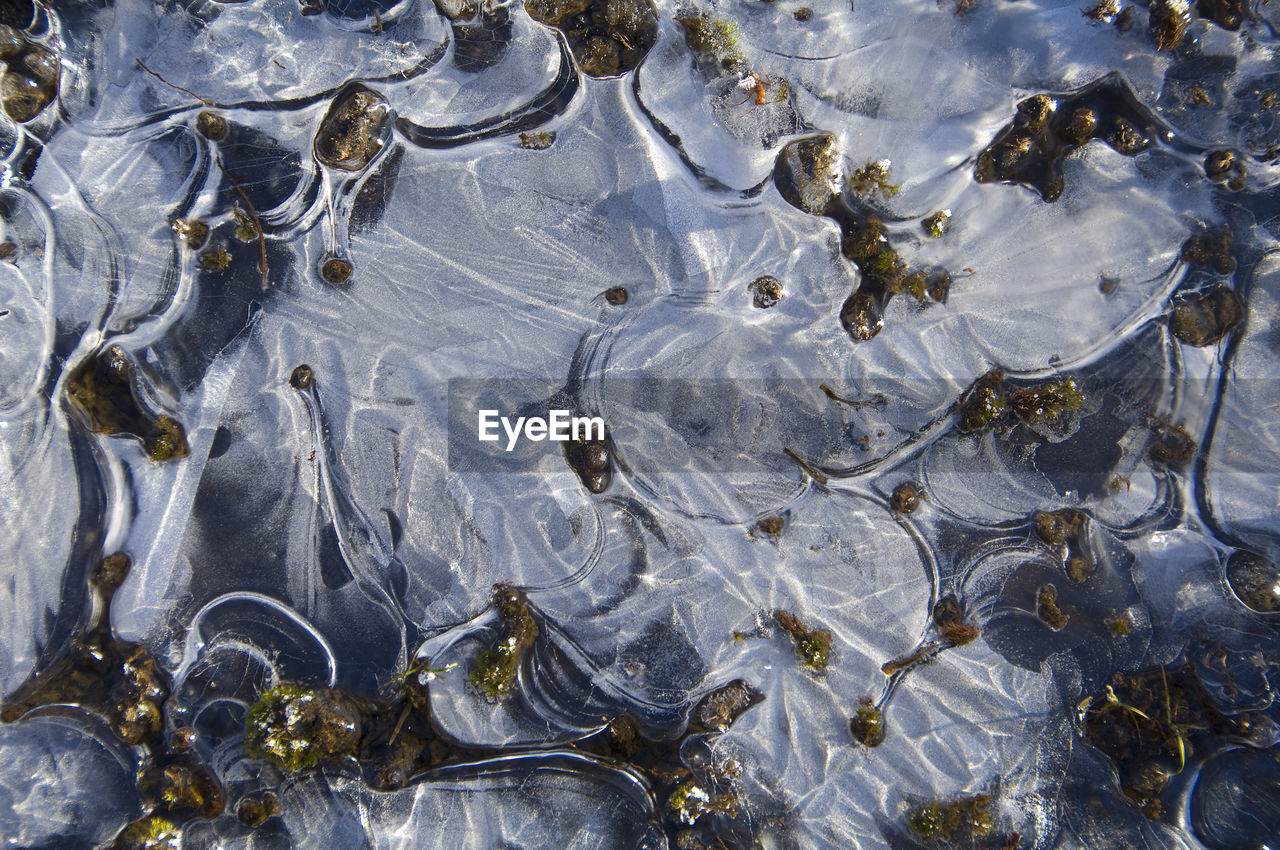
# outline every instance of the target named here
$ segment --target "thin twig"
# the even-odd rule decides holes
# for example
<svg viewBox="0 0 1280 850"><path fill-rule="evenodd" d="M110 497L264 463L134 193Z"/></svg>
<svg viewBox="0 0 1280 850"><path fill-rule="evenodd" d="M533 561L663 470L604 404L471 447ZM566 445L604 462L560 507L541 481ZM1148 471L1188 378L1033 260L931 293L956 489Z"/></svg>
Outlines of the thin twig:
<svg viewBox="0 0 1280 850"><path fill-rule="evenodd" d="M804 470L814 481L820 485L827 485L828 481L827 476L802 459L798 454L789 448L784 448L784 452Z"/></svg>
<svg viewBox="0 0 1280 850"><path fill-rule="evenodd" d="M259 245L261 253L259 267L262 277L262 288L265 292L269 287L267 253L263 226L254 206L248 196L226 169L219 155L214 158L220 170L247 205L248 209L257 228Z"/></svg>
<svg viewBox="0 0 1280 850"><path fill-rule="evenodd" d="M172 83L167 80L158 73L151 69L140 59L135 57L137 64L146 72L154 77L167 86L191 96L198 100L205 106L213 106L214 102L195 93L190 90Z"/></svg>
<svg viewBox="0 0 1280 850"><path fill-rule="evenodd" d="M882 406L887 402L887 398L882 394L877 394L870 399L866 400L852 400L844 397L838 394L824 383L819 385L819 389L823 391L830 399L856 408L867 407L877 407Z"/></svg>
<svg viewBox="0 0 1280 850"><path fill-rule="evenodd" d="M410 706L406 703L400 715L397 723L388 741L388 746L393 746L400 733L409 714Z"/></svg>

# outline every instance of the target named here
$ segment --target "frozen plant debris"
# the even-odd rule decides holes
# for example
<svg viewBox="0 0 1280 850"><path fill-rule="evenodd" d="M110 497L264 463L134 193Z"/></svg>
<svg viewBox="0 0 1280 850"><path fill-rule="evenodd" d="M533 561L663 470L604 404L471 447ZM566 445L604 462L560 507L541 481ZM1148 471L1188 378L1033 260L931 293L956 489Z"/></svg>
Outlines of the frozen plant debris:
<svg viewBox="0 0 1280 850"><path fill-rule="evenodd" d="M958 407L958 417L960 430L966 432L982 431L991 428L1004 415L1008 403L1004 388L1004 374L1002 370L994 369L981 376L961 397Z"/></svg>
<svg viewBox="0 0 1280 850"><path fill-rule="evenodd" d="M555 132L540 131L532 133L521 132L519 135L519 143L521 148L528 150L544 150L550 147L555 140Z"/></svg>
<svg viewBox="0 0 1280 850"><path fill-rule="evenodd" d="M534 0L525 0L525 9L534 20L560 30L564 35L580 69L591 77L610 77L630 72L638 66L657 40L658 27L657 14L648 0Z"/></svg>
<svg viewBox="0 0 1280 850"><path fill-rule="evenodd" d="M857 742L869 748L875 748L884 743L886 736L885 718L882 710L875 705L871 698L863 696L859 700L859 704L854 717L850 720L851 732Z"/></svg>
<svg viewBox="0 0 1280 850"><path fill-rule="evenodd" d="M698 731L723 732L730 728L739 716L764 699L763 693L743 680L738 679L731 682L709 693L701 699L690 714L690 729Z"/></svg>
<svg viewBox="0 0 1280 850"><path fill-rule="evenodd" d="M759 309L766 309L776 306L782 298L783 292L782 284L776 277L765 275L754 280L750 285L752 293L753 305Z"/></svg>
<svg viewBox="0 0 1280 850"><path fill-rule="evenodd" d="M795 647L796 654L801 658L805 667L814 672L822 672L829 663L833 638L831 632L825 629L809 629L792 613L782 610L775 610L772 615L775 622L791 639Z"/></svg>
<svg viewBox="0 0 1280 850"><path fill-rule="evenodd" d="M933 213L921 220L921 227L927 235L933 238L942 238L951 228L952 213L948 208Z"/></svg>
<svg viewBox="0 0 1280 850"><path fill-rule="evenodd" d="M502 699L510 695L515 684L518 670L525 654L539 634L539 629L532 617L524 593L508 584L501 583L494 586L493 602L499 614L499 634L492 647L482 650L475 661L470 674L470 681L483 695L492 700Z"/></svg>
<svg viewBox="0 0 1280 850"><path fill-rule="evenodd" d="M112 346L83 362L71 376L67 391L69 397L88 420L93 431L111 436L129 436L141 441L148 457L157 462L187 457L189 450L183 426L170 416L153 413L142 401L143 395L139 393L141 381L131 361L119 346Z"/></svg>
<svg viewBox="0 0 1280 850"><path fill-rule="evenodd" d="M355 754L360 743L361 731L359 714L346 698L337 692L283 683L266 691L250 709L246 719L245 748L251 757L268 760L288 771L296 771Z"/></svg>
<svg viewBox="0 0 1280 850"><path fill-rule="evenodd" d="M958 847L971 845L976 839L991 833L994 828L994 818L991 795L981 794L947 801L931 801L917 806L908 812L906 821L911 832L920 837L944 846Z"/></svg>
<svg viewBox="0 0 1280 850"><path fill-rule="evenodd" d="M1057 588L1052 584L1046 584L1039 589L1037 596L1037 616L1052 630L1059 631L1065 627L1069 621L1069 615L1062 611L1057 605L1058 593Z"/></svg>
<svg viewBox="0 0 1280 850"><path fill-rule="evenodd" d="M878 193L882 199L887 199L898 194L901 186L890 182L890 171L891 163L887 158L872 162L867 162L863 167L853 170L846 179L850 190L859 195L868 196Z"/></svg>

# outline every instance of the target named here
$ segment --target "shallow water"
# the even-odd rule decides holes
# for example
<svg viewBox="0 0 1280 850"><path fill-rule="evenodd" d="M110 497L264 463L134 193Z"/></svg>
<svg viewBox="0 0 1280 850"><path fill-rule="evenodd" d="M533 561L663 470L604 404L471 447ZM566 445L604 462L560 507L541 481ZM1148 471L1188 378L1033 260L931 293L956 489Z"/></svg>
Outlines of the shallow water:
<svg viewBox="0 0 1280 850"><path fill-rule="evenodd" d="M1271 329L1280 308L1279 3L1249 3L1234 31L1175 0L1086 14L1084 0L850 3L576 4L556 30L516 3L261 0L24 4L3 11L0 221L0 678L13 721L0 727L0 835L13 846L98 845L154 814L182 847L741 847L1246 848L1273 846L1280 801L1280 620L1280 345ZM326 690L360 716L360 747L294 772L245 744L250 706L281 682ZM475 438L478 409L513 418L562 409L606 420L591 470L550 441L485 444ZM146 734L122 734L121 706L144 698L117 661L153 656L162 680ZM33 673L56 683L64 659L80 658L106 685L23 702ZM714 729L695 705L737 679L763 696ZM154 776L171 768L207 775L220 801L196 806ZM827 634L820 664L808 665L775 610ZM514 634L511 679L487 691L483 667ZM95 569L117 551L133 565L114 597ZM391 782L383 760L401 734L422 744ZM45 84L52 100L23 122L15 87ZM279 811L252 827L242 801L274 792ZM927 804L968 799L981 813L955 823ZM971 405L994 368L1004 376L987 415ZM867 709L882 713L883 744L854 735ZM1169 17L1187 19L1176 45L1156 49ZM102 666L83 661L84 647L115 635ZM909 512L894 492L910 481L924 496ZM624 715L641 736L630 750L614 732ZM761 302L764 275L782 288Z"/></svg>

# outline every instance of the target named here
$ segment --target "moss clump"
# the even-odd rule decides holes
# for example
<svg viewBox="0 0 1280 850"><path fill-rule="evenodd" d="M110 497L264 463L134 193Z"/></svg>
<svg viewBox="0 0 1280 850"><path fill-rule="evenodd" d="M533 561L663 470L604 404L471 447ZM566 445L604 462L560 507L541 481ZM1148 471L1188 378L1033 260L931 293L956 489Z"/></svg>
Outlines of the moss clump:
<svg viewBox="0 0 1280 850"><path fill-rule="evenodd" d="M950 230L952 214L948 208L933 213L922 220L921 225L925 234L933 238L941 238Z"/></svg>
<svg viewBox="0 0 1280 850"><path fill-rule="evenodd" d="M598 494L607 490L612 480L613 466L613 445L607 431L602 439L587 436L592 429L588 428L580 432L571 434L569 439L563 443L563 451L566 461L582 483L591 493Z"/></svg>
<svg viewBox="0 0 1280 850"><path fill-rule="evenodd" d="M826 215L835 195L835 188L838 178L838 150L835 137L829 133L789 141L779 154L775 164L774 175L775 185L788 203L805 212L816 215ZM842 240L842 247L847 244L847 238ZM846 249L845 256L851 256Z"/></svg>
<svg viewBox="0 0 1280 850"><path fill-rule="evenodd" d="M962 432L971 432L985 430L993 426L1005 413L1007 406L1007 399L1003 388L1004 374L1002 370L994 369L981 376L961 397L958 407L959 427Z"/></svg>
<svg viewBox="0 0 1280 850"><path fill-rule="evenodd" d="M606 77L626 73L637 67L657 40L658 22L656 12L648 0L525 0L525 9L533 19L558 29L562 32L581 71L593 77Z"/></svg>
<svg viewBox="0 0 1280 850"><path fill-rule="evenodd" d="M526 652L540 632L532 617L525 594L508 584L500 583L494 586L494 603L498 609L501 627L500 636L493 647L480 651L469 677L471 682L487 698L497 700L509 696L513 689L517 672Z"/></svg>
<svg viewBox="0 0 1280 850"><path fill-rule="evenodd" d="M261 826L269 819L281 813L280 805L276 794L270 791L266 791L261 793L248 795L242 798L236 806L236 815L241 824L252 829Z"/></svg>
<svg viewBox="0 0 1280 850"><path fill-rule="evenodd" d="M691 826L707 813L717 813L731 816L736 815L738 808L738 798L732 794L712 794L695 781L690 780L676 787L668 798L667 807L669 812L682 823Z"/></svg>
<svg viewBox="0 0 1280 850"><path fill-rule="evenodd" d="M250 757L268 760L291 772L308 768L320 763L352 755L357 751L361 736L360 715L347 699L337 692L283 683L265 692L251 708L246 719L245 748Z"/></svg>
<svg viewBox="0 0 1280 850"><path fill-rule="evenodd" d="M1054 431L1061 430L1085 401L1085 397L1074 377L1014 390L1007 395L1009 403L1014 412L1021 420L1034 428L1047 428Z"/></svg>
<svg viewBox="0 0 1280 850"><path fill-rule="evenodd" d="M185 457L189 451L185 436L185 430L181 424L167 415L161 415L154 420L151 431L144 440L145 450L150 460L160 462L175 458Z"/></svg>
<svg viewBox="0 0 1280 850"><path fill-rule="evenodd" d="M1117 613L1105 619L1104 623L1108 628L1109 633L1115 638L1127 637L1131 633L1132 625L1131 620L1127 613Z"/></svg>
<svg viewBox="0 0 1280 850"><path fill-rule="evenodd" d="M124 828L117 836L111 846L111 850L177 850L180 846L180 835L175 824L161 816L150 816L133 822Z"/></svg>
<svg viewBox="0 0 1280 850"><path fill-rule="evenodd" d="M143 774L138 787L144 802L150 807L160 808L168 812L190 813L203 818L215 818L225 810L224 792L216 777L208 767L196 761L189 755L177 756L166 766L154 766Z"/></svg>
<svg viewBox="0 0 1280 850"><path fill-rule="evenodd" d="M213 141L220 141L226 137L228 130L228 123L224 117L211 111L201 110L196 117L196 130L202 136Z"/></svg>
<svg viewBox="0 0 1280 850"><path fill-rule="evenodd" d="M795 646L796 653L802 660L805 667L815 672L822 672L829 663L833 638L831 632L825 629L809 629L792 613L782 610L777 610L773 612L773 619L781 629L789 635Z"/></svg>
<svg viewBox="0 0 1280 850"><path fill-rule="evenodd" d="M289 383L291 387L297 390L303 391L311 389L314 384L315 379L313 370L309 365L303 364L295 368L290 375Z"/></svg>
<svg viewBox="0 0 1280 850"><path fill-rule="evenodd" d="M1232 253L1233 243L1233 235L1230 229L1225 227L1211 229L1201 225L1184 243L1181 249L1181 258L1189 264L1212 269L1220 274L1229 274L1236 269L1236 261Z"/></svg>
<svg viewBox="0 0 1280 850"><path fill-rule="evenodd" d="M12 28L3 26L4 55L0 57L3 72L0 76L0 105L7 116L15 122L24 123L37 117L57 96L60 76L60 63L56 55L43 46L28 41Z"/></svg>
<svg viewBox="0 0 1280 850"><path fill-rule="evenodd" d="M544 150L550 147L555 140L556 136L554 132L540 131L533 133L520 132L519 136L519 145L522 149L529 150Z"/></svg>
<svg viewBox="0 0 1280 850"><path fill-rule="evenodd" d="M1182 42L1191 19L1189 4L1184 0L1153 0L1150 9L1150 32L1157 51L1173 50Z"/></svg>
<svg viewBox="0 0 1280 850"><path fill-rule="evenodd" d="M1120 6L1117 0L1097 0L1094 6L1084 10L1083 15L1091 21L1097 23L1111 23L1120 12Z"/></svg>
<svg viewBox="0 0 1280 850"><path fill-rule="evenodd" d="M1207 177L1215 183L1224 184L1233 191L1239 191L1245 188L1247 175L1247 167L1243 159L1232 150L1216 150L1208 153L1204 161L1204 168Z"/></svg>
<svg viewBox="0 0 1280 850"><path fill-rule="evenodd" d="M761 518L756 525L756 529L760 532L771 537L779 537L785 528L787 519L785 515L779 515Z"/></svg>
<svg viewBox="0 0 1280 850"><path fill-rule="evenodd" d="M220 246L206 251L199 255L199 261L201 266L205 271L212 272L221 272L226 270L230 266L232 259L230 253Z"/></svg>
<svg viewBox="0 0 1280 850"><path fill-rule="evenodd" d="M675 20L682 26L687 44L697 54L700 59L718 66L726 70L746 70L746 62L738 48L738 29L736 24L725 18L691 14L679 14Z"/></svg>
<svg viewBox="0 0 1280 850"><path fill-rule="evenodd" d="M172 229L175 234L190 249L197 250L206 243L209 232L209 226L196 219L188 219L177 218L172 223Z"/></svg>
<svg viewBox="0 0 1280 850"><path fill-rule="evenodd" d="M863 696L859 701L859 706L850 722L852 733L856 741L870 748L878 747L885 741L886 735L885 719L883 713L873 702L870 697Z"/></svg>
<svg viewBox="0 0 1280 850"><path fill-rule="evenodd" d="M349 283L354 270L353 265L349 260L343 257L329 257L322 263L320 273L325 283L336 286L342 286Z"/></svg>
<svg viewBox="0 0 1280 850"><path fill-rule="evenodd" d="M994 826L991 795L981 794L948 801L931 801L917 807L908 813L907 825L915 835L945 845L955 846L990 834Z"/></svg>
<svg viewBox="0 0 1280 850"><path fill-rule="evenodd" d="M900 186L890 182L890 160L883 159L872 162L868 162L861 168L855 170L847 177L847 183L851 191L858 195L867 196L878 194L885 199L897 195L900 190Z"/></svg>

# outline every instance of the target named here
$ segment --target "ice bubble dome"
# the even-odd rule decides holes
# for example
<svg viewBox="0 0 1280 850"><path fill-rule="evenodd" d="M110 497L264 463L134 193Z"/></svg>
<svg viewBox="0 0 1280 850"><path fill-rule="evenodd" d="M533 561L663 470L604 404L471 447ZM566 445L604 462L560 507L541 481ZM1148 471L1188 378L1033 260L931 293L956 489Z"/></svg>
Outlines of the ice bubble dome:
<svg viewBox="0 0 1280 850"><path fill-rule="evenodd" d="M11 846L304 847L1252 848L1273 844L1280 775L1280 473L1277 342L1280 103L1275 4L1237 0L891 2L595 0L11 1L0 7L0 570L1 836ZM554 411L602 420L602 432L557 441L534 429ZM517 428L484 442L476 418L487 409Z"/></svg>

